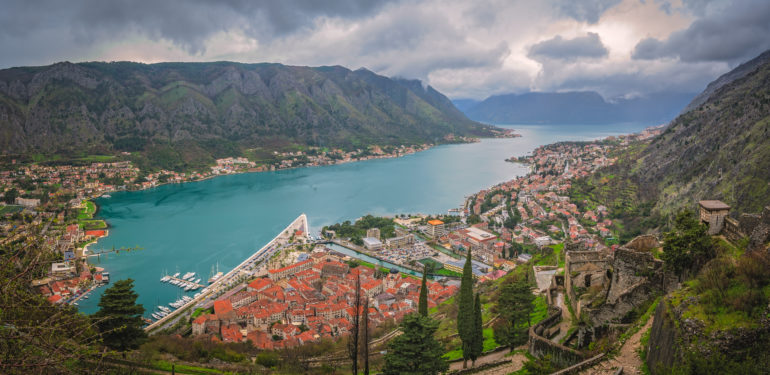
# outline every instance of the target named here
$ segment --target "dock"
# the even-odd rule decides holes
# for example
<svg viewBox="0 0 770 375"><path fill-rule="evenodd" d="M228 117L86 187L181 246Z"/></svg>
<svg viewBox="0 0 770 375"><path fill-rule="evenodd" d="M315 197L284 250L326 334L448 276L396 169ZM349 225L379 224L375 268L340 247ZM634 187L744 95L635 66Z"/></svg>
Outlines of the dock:
<svg viewBox="0 0 770 375"><path fill-rule="evenodd" d="M204 288L206 285L201 284L186 280L178 277L174 277L170 275L166 276L169 278L167 282L171 285L176 286L183 288L187 286L188 285L193 285L195 288L191 290L196 290L202 288ZM169 283L172 281L176 281L182 283L179 285L174 285Z"/></svg>

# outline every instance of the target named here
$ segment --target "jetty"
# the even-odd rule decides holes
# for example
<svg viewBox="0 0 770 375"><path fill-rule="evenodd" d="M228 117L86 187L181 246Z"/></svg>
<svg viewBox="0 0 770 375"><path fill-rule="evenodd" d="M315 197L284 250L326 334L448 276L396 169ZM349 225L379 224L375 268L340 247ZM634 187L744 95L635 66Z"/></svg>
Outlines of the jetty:
<svg viewBox="0 0 770 375"><path fill-rule="evenodd" d="M188 286L192 286L191 290L195 290L206 287L205 285L181 278L169 275L160 280L166 279L166 282L170 283L174 285L181 287L179 288L184 288ZM177 284L171 283L173 280Z"/></svg>
<svg viewBox="0 0 770 375"><path fill-rule="evenodd" d="M247 268L256 265L257 263L269 258L273 253L289 242L290 239L300 232L303 237L307 238L309 228L307 220L307 216L303 213L298 217L274 238L269 242L226 274L202 290L196 297L191 299L186 303L160 319L144 327L145 332L151 332L156 329L162 327L173 319L180 318L183 312L191 310L191 308L211 297L215 297L221 292L232 287L230 284L237 280L242 273L248 273Z"/></svg>

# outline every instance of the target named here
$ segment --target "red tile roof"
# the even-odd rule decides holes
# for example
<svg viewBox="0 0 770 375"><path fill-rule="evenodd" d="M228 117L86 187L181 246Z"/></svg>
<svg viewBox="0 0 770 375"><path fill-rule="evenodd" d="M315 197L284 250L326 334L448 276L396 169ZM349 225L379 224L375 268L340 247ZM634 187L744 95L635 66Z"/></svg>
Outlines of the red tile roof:
<svg viewBox="0 0 770 375"><path fill-rule="evenodd" d="M225 314L233 310L232 303L228 300L218 300L214 302L214 306L215 314L220 317L224 314Z"/></svg>

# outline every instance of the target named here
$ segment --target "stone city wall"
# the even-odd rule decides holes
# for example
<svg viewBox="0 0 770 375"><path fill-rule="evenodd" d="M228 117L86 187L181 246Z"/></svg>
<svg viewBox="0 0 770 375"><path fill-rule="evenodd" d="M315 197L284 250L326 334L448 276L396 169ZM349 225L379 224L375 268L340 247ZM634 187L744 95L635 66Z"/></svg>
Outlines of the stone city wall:
<svg viewBox="0 0 770 375"><path fill-rule="evenodd" d="M530 328L529 333L529 353L537 358L541 358L546 355L550 355L552 361L561 367L567 367L583 361L585 357L583 353L552 341L537 333L546 331L548 327L559 322L562 313L560 308L556 308L547 318Z"/></svg>

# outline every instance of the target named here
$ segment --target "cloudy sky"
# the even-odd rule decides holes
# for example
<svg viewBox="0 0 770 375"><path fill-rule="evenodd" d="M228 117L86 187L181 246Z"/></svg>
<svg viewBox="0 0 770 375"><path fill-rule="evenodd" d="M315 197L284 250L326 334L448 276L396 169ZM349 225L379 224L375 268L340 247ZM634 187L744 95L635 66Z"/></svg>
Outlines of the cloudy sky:
<svg viewBox="0 0 770 375"><path fill-rule="evenodd" d="M60 61L127 60L144 62L229 60L243 62L277 62L295 65L342 65L353 69L364 67L384 75L420 79L453 98L481 98L507 92L595 90L608 98L644 95L660 91L697 92L718 75L770 48L770 1L766 0L465 0L278 0L274 1L224 0L0 0L0 68L27 65L45 65Z"/></svg>

